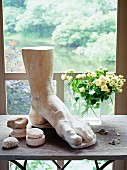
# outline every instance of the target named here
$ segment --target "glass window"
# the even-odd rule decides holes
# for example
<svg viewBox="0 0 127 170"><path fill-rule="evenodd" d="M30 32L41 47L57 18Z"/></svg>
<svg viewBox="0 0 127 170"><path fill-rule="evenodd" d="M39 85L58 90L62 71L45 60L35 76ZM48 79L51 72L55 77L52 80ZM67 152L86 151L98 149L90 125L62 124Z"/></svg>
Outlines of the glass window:
<svg viewBox="0 0 127 170"><path fill-rule="evenodd" d="M11 115L17 115L17 114L21 115L25 115L29 114L29 112L31 104L31 99L29 83L27 80L8 80L7 82L6 80L7 97L7 113ZM57 84L55 80L53 80L52 83L55 94L56 94L56 92Z"/></svg>
<svg viewBox="0 0 127 170"><path fill-rule="evenodd" d="M18 114L25 115L29 113L31 102L30 90L28 81L22 80L8 80L10 81L6 81L7 97L7 110L8 114L16 115Z"/></svg>
<svg viewBox="0 0 127 170"><path fill-rule="evenodd" d="M21 48L25 46L36 46L49 45L55 47L54 54L54 72L62 72L69 68L73 68L77 71L81 72L87 69L95 70L99 65L106 67L111 71L115 72L116 50L116 32L117 4L117 0L81 0L83 1L75 0L70 1L66 0L36 0L38 1L30 0L19 0L15 1L3 0L4 12L4 24L5 46L5 50L6 72L23 72L25 71L21 55Z"/></svg>

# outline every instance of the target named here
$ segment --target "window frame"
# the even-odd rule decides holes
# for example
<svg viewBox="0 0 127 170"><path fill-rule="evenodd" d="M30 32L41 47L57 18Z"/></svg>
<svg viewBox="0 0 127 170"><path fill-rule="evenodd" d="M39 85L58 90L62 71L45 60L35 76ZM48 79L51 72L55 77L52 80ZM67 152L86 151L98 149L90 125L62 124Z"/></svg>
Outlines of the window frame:
<svg viewBox="0 0 127 170"><path fill-rule="evenodd" d="M116 73L119 74L123 74L126 79L127 79L127 70L126 66L127 60L127 46L126 48L127 40L127 24L124 23L126 23L127 13L127 1L125 0L118 0L118 6L117 25L117 37L116 60ZM0 2L0 22L1 20L0 29L0 114L7 114L6 107L6 96L5 81L8 80L22 80L27 79L26 73L5 73L4 53L4 43L3 24L3 15L2 4L2 0ZM123 115L127 114L127 93L126 82L123 88L123 93L119 94L121 95L116 95L115 102L115 114ZM54 79L56 79L58 84L56 85L58 86L57 93L58 97L63 101L64 101L64 83L65 82L61 81L60 76L62 73L55 73L54 75ZM124 161L124 163L121 161L117 162L117 160L113 169L117 170L124 166L124 170L126 170L126 161ZM0 165L4 167L3 169L7 170L9 166L6 165L8 165L8 161L0 161L2 164Z"/></svg>

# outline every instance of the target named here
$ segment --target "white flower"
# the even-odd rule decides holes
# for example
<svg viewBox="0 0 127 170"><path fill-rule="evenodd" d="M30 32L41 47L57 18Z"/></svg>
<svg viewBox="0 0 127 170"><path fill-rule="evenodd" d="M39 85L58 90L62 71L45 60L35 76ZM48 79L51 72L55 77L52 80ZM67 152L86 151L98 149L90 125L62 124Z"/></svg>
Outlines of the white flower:
<svg viewBox="0 0 127 170"><path fill-rule="evenodd" d="M118 80L118 76L114 76L113 79L114 80L117 82Z"/></svg>
<svg viewBox="0 0 127 170"><path fill-rule="evenodd" d="M107 93L111 92L110 91L109 87L108 89L107 87Z"/></svg>
<svg viewBox="0 0 127 170"><path fill-rule="evenodd" d="M124 84L123 81L120 81L119 84L121 88Z"/></svg>
<svg viewBox="0 0 127 170"><path fill-rule="evenodd" d="M79 88L80 93L81 92L85 92L85 88L84 87L80 87L82 88Z"/></svg>
<svg viewBox="0 0 127 170"><path fill-rule="evenodd" d="M113 75L109 73L107 73L106 76L107 77L111 79L112 79Z"/></svg>
<svg viewBox="0 0 127 170"><path fill-rule="evenodd" d="M105 86L101 86L101 91L108 91L108 89L107 85L103 85Z"/></svg>
<svg viewBox="0 0 127 170"><path fill-rule="evenodd" d="M106 68L104 68L104 71L108 71L108 69Z"/></svg>
<svg viewBox="0 0 127 170"><path fill-rule="evenodd" d="M103 86L107 83L106 82L105 80L100 80L100 85Z"/></svg>
<svg viewBox="0 0 127 170"><path fill-rule="evenodd" d="M112 80L109 84L110 87L111 85L111 87L115 85L115 84Z"/></svg>
<svg viewBox="0 0 127 170"><path fill-rule="evenodd" d="M81 79L82 78L82 74L80 74L76 75L77 80L78 79Z"/></svg>
<svg viewBox="0 0 127 170"><path fill-rule="evenodd" d="M106 83L109 83L110 81L109 77L106 76L105 79Z"/></svg>
<svg viewBox="0 0 127 170"><path fill-rule="evenodd" d="M62 80L65 80L66 78L66 74L62 74L61 77Z"/></svg>
<svg viewBox="0 0 127 170"><path fill-rule="evenodd" d="M92 86L92 82L90 82L89 81L88 86Z"/></svg>
<svg viewBox="0 0 127 170"><path fill-rule="evenodd" d="M100 79L96 79L95 82L96 86L100 86L101 84L101 83Z"/></svg>
<svg viewBox="0 0 127 170"><path fill-rule="evenodd" d="M73 79L73 77L71 76L66 76L69 78L66 78L70 81L74 80Z"/></svg>
<svg viewBox="0 0 127 170"><path fill-rule="evenodd" d="M97 76L95 72L92 72L91 75L94 79L96 76Z"/></svg>
<svg viewBox="0 0 127 170"><path fill-rule="evenodd" d="M122 93L122 89L118 88L117 87L117 91L118 93Z"/></svg>
<svg viewBox="0 0 127 170"><path fill-rule="evenodd" d="M69 80L70 78L69 74L67 77L66 75L66 79Z"/></svg>
<svg viewBox="0 0 127 170"><path fill-rule="evenodd" d="M119 78L123 79L123 75L119 75Z"/></svg>
<svg viewBox="0 0 127 170"><path fill-rule="evenodd" d="M118 83L114 83L115 87L119 86L118 85Z"/></svg>
<svg viewBox="0 0 127 170"><path fill-rule="evenodd" d="M90 90L89 94L91 94L91 95L95 93L95 91L94 90Z"/></svg>
<svg viewBox="0 0 127 170"><path fill-rule="evenodd" d="M102 81L106 81L104 80L106 79L104 75L101 75L99 79Z"/></svg>
<svg viewBox="0 0 127 170"><path fill-rule="evenodd" d="M84 73L82 74L81 75L82 80L83 79L86 78L86 74Z"/></svg>
<svg viewBox="0 0 127 170"><path fill-rule="evenodd" d="M87 77L90 77L91 75L91 73L89 71L87 74Z"/></svg>
<svg viewBox="0 0 127 170"><path fill-rule="evenodd" d="M116 76L113 72L112 76L115 77Z"/></svg>

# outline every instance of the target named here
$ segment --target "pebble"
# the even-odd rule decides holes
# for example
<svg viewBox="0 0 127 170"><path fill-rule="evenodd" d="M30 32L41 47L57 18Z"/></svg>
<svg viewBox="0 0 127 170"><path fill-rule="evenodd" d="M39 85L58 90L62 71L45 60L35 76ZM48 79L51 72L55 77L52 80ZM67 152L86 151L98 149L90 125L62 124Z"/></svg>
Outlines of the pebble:
<svg viewBox="0 0 127 170"><path fill-rule="evenodd" d="M112 139L109 143L109 144L114 145L120 144L120 139Z"/></svg>
<svg viewBox="0 0 127 170"><path fill-rule="evenodd" d="M120 136L120 133L118 131L116 135L119 136Z"/></svg>
<svg viewBox="0 0 127 170"><path fill-rule="evenodd" d="M8 137L4 139L3 142L3 147L9 149L9 148L13 148L18 146L19 142L15 137Z"/></svg>
<svg viewBox="0 0 127 170"><path fill-rule="evenodd" d="M108 133L109 132L104 129L100 129L97 133L104 135L107 135Z"/></svg>

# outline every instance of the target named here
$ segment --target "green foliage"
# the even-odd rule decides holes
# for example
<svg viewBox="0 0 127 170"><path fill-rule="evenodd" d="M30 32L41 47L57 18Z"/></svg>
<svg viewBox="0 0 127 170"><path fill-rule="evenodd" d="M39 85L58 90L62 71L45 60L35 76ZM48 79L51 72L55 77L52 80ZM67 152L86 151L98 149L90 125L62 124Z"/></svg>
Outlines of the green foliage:
<svg viewBox="0 0 127 170"><path fill-rule="evenodd" d="M22 8L10 7L5 7L4 10L4 17L5 31L6 32L9 34L11 33L15 33L16 32L15 27L17 23L18 17L16 16L20 16L23 12L24 10Z"/></svg>
<svg viewBox="0 0 127 170"><path fill-rule="evenodd" d="M25 34L31 34L37 37L41 37L42 36L44 37L51 36L52 33L55 28L53 22L53 18L55 11L54 7L56 5L54 4L50 1L49 2L45 1L42 1L38 0L38 4L36 1L30 1L28 0L27 3L26 10L23 14L19 19L17 23L16 28L15 28L17 32L23 32Z"/></svg>
<svg viewBox="0 0 127 170"><path fill-rule="evenodd" d="M105 15L104 15L100 12L90 17L82 16L80 19L78 16L72 15L69 16L62 21L61 25L58 25L53 33L52 38L55 43L63 46L72 47L84 46L86 47L88 43L94 43L101 34L106 33L104 34L108 34L111 32L115 32L116 30L116 23L114 19L115 17L115 13L111 12Z"/></svg>
<svg viewBox="0 0 127 170"><path fill-rule="evenodd" d="M83 45L84 41L83 43L83 37L84 39L82 32L80 30L80 25L82 21L78 19L73 16L70 16L66 18L61 24L62 25L58 25L53 33L52 38L55 43L61 45L61 46L76 47L80 45Z"/></svg>
<svg viewBox="0 0 127 170"><path fill-rule="evenodd" d="M101 11L105 14L109 12L110 11L116 11L117 9L117 1L115 0L107 0L109 1L105 0L98 0L98 3Z"/></svg>
<svg viewBox="0 0 127 170"><path fill-rule="evenodd" d="M53 39L55 43L59 45L73 47L82 46L86 46L87 43L96 41L96 37L92 38L92 34L94 31L98 35L105 32L105 33L114 32L116 27L114 17L115 12L114 6L115 0L111 4L110 8L110 0L108 2L104 0L103 1L97 0L99 1L92 1L94 0L88 1L86 0L82 1L74 0L70 1L64 0L65 1L57 0L38 0L36 1L32 0L22 1L18 0L16 4L10 0L4 2L5 6L13 10L14 6L16 10L8 13L5 10L5 21L8 20L5 24L8 32L16 31L17 32L21 32L28 36L29 34L35 37L50 37L53 33ZM26 8L20 12L16 12L20 9L22 9L24 3ZM8 17L6 17L7 13ZM10 21L8 18L10 17Z"/></svg>
<svg viewBox="0 0 127 170"><path fill-rule="evenodd" d="M29 113L30 106L31 102L30 92L29 85L27 81L15 81L9 80L11 81L7 81L7 108L8 114L12 114L17 115L17 114L21 115L25 115Z"/></svg>
<svg viewBox="0 0 127 170"><path fill-rule="evenodd" d="M25 7L25 0L3 0L3 5L6 7Z"/></svg>
<svg viewBox="0 0 127 170"><path fill-rule="evenodd" d="M5 58L7 70L9 72L17 72L21 70L22 72L22 63L23 63L21 55L21 49L16 49L16 43L18 42L14 41L8 41L7 43L8 45L6 46L5 53Z"/></svg>
<svg viewBox="0 0 127 170"><path fill-rule="evenodd" d="M100 34L95 42L91 43L89 43L88 42L87 47L79 47L73 51L76 54L84 57L85 58L89 58L91 61L96 60L106 61L109 62L109 61L114 62L116 61L116 43L115 38L116 40L116 34L112 32L108 34Z"/></svg>

